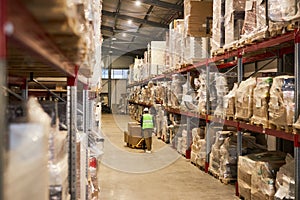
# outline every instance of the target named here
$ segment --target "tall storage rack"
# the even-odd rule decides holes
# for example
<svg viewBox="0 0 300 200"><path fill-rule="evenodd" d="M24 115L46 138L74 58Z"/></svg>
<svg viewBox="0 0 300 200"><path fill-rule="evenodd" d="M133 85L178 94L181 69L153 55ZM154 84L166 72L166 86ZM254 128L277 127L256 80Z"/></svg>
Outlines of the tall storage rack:
<svg viewBox="0 0 300 200"><path fill-rule="evenodd" d="M283 54L289 54L294 52L295 56L294 70L295 74L295 120L298 120L300 109L300 78L300 69L299 71L300 55L299 51L300 45L300 33L298 29L276 37L252 44L241 47L235 50L229 51L221 55L214 56L202 62L165 74L156 76L157 77L128 85L130 87L147 84L148 81L152 80L156 81L158 80L162 81L167 78L172 74L181 73L189 73L193 70L197 69L201 67L206 67L208 73L211 64L216 64L219 70L237 66L238 76L238 82L243 81L243 65L249 63L275 58L282 59ZM198 114L171 108L164 109L168 112L187 116L188 118L192 117L201 119L206 121L207 125L212 122L219 123L236 128L238 133L238 143L237 148L238 155L241 155L242 141L242 134L244 130L247 130L261 134L269 135L281 139L293 142L294 146L295 170L295 185L296 189L295 194L296 200L300 199L299 187L300 181L300 160L299 149L300 147L299 132L293 133L288 133L283 130L279 130L264 128L260 126L254 125L238 120L225 119L214 116L209 113L202 115ZM205 166L205 171L208 172L209 159L207 155ZM148 107L153 106L139 103L137 104ZM191 138L191 130L188 129L189 138ZM206 154L209 155L209 148L206 149ZM129 103L136 104L135 102L131 102ZM186 123L190 123L189 119ZM189 140L189 144L191 144L191 140ZM188 152L186 155L188 159ZM190 128L190 125L186 126ZM234 61L227 61L232 60Z"/></svg>
<svg viewBox="0 0 300 200"><path fill-rule="evenodd" d="M77 154L76 150L77 118L77 82L85 85L83 92L83 117L84 119L83 126L86 133L91 130L93 125L91 122L93 121L92 104L96 97L89 96L89 91L90 81L87 76L79 72L79 67L62 52L54 41L48 35L36 19L35 20L22 2L15 0L0 0L0 81L1 89L0 102L1 104L0 109L1 113L0 120L1 131L0 136L0 199L4 199L4 167L5 163L4 154L6 150L7 127L6 119L4 113L6 113L7 100L4 96L4 88L6 84L9 56L7 52L8 44L12 43L18 48L22 49L24 55L32 56L42 62L41 68L35 69L29 66L19 73L24 73L29 71L33 71L42 76L54 76L67 78L67 108L66 112L67 117L68 137L68 164L69 170L68 174L69 184L69 191L72 200L78 199L76 181L76 165ZM28 89L27 80L15 79L24 83L24 97L18 96L26 100L28 96ZM88 169L88 160L86 160L86 174ZM98 5L99 7L102 1L99 1ZM99 47L96 51L101 51ZM100 24L99 28L98 32L100 33ZM87 148L89 145L83 145ZM87 187L85 193L87 196ZM96 17L101 17L97 15Z"/></svg>

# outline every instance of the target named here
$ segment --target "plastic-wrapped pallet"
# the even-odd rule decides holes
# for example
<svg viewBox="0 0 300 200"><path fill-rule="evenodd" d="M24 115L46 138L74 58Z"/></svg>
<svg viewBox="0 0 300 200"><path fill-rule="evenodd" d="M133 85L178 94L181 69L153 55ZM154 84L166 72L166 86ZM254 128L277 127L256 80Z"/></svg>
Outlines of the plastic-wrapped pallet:
<svg viewBox="0 0 300 200"><path fill-rule="evenodd" d="M213 52L217 50L222 47L223 47L225 41L224 40L223 30L224 28L224 24L222 23L224 19L224 13L222 13L222 6L225 7L225 0L214 0L213 3L213 14L212 33L212 42L211 40L212 52Z"/></svg>
<svg viewBox="0 0 300 200"><path fill-rule="evenodd" d="M211 151L209 165L209 170L210 172L219 176L220 174L220 158L221 160L220 148L223 144L226 138L233 134L233 132L229 131L217 131L216 133L216 137L215 142L212 146Z"/></svg>
<svg viewBox="0 0 300 200"><path fill-rule="evenodd" d="M166 45L166 41L151 41L151 51L150 62L150 76L155 75L161 74L165 69L164 70L165 64L165 55Z"/></svg>
<svg viewBox="0 0 300 200"><path fill-rule="evenodd" d="M294 111L295 107L294 96L295 87L294 82L294 77L292 76L278 76L280 77L274 77L272 86L270 90L269 114L269 120L270 126L275 126L279 128L287 129L289 127L287 126L292 126L294 119Z"/></svg>
<svg viewBox="0 0 300 200"><path fill-rule="evenodd" d="M224 108L224 113L225 117L230 118L234 118L235 114L235 100L236 92L238 88L238 86L235 82L234 85L234 86L232 90L226 95L225 95L223 100L224 106L223 104Z"/></svg>
<svg viewBox="0 0 300 200"><path fill-rule="evenodd" d="M199 76L199 80L200 86L197 92L197 99L199 100L198 103L198 112L202 114L206 114L206 76L204 71L201 72Z"/></svg>
<svg viewBox="0 0 300 200"><path fill-rule="evenodd" d="M162 134L163 128L165 125L164 110L163 110L161 105L157 104L155 105L156 111L156 127L155 125L157 137L160 138L162 137Z"/></svg>
<svg viewBox="0 0 300 200"><path fill-rule="evenodd" d="M276 191L275 196L276 200L293 199L295 199L295 173L294 175L295 169L295 161L292 156L288 154L286 157L286 164L281 167L277 173L276 177L276 181L275 185L276 187Z"/></svg>
<svg viewBox="0 0 300 200"><path fill-rule="evenodd" d="M192 37L188 36L184 38L184 49L183 53L184 55L183 64L193 64L194 62L198 62L202 59L205 59L207 55L208 50L207 49L207 43L208 38L200 37Z"/></svg>
<svg viewBox="0 0 300 200"><path fill-rule="evenodd" d="M251 199L274 199L275 191L275 184L276 174L280 167L285 164L285 160L286 154L281 152L265 152L267 153L256 154L254 158L256 161L254 168L252 169L251 184Z"/></svg>
<svg viewBox="0 0 300 200"><path fill-rule="evenodd" d="M270 95L269 91L272 84L273 79L270 77L266 77L262 78L257 78L257 83L255 88L253 92L253 115L250 121L254 124L263 125L264 127L268 127L269 126L268 119L268 106Z"/></svg>
<svg viewBox="0 0 300 200"><path fill-rule="evenodd" d="M255 87L256 83L256 79L251 77L251 78L241 82L236 92L235 105L235 109L236 113L235 114L235 118L240 119L242 119L248 121L252 115L253 113L253 106L252 108L253 102L253 91Z"/></svg>
<svg viewBox="0 0 300 200"><path fill-rule="evenodd" d="M49 199L49 183L48 154L49 150L48 148L49 134L51 130L51 119L44 111L35 98L30 98L27 104L27 108L23 110L27 115L23 123L11 123L9 126L9 149L7 152L7 165L4 175L4 199L9 199L20 200L24 199L43 200Z"/></svg>
<svg viewBox="0 0 300 200"><path fill-rule="evenodd" d="M204 138L204 129L200 128L195 128L193 129L192 130L192 134L193 140L191 150L191 162L195 164L197 163L198 156L200 152L202 142L201 144L200 140Z"/></svg>
<svg viewBox="0 0 300 200"><path fill-rule="evenodd" d="M225 36L225 42L224 47L233 45L233 42L237 41L240 37L244 20L245 12L245 4L246 0L237 0L239 1L231 0L226 0L225 3L225 14L224 18Z"/></svg>
<svg viewBox="0 0 300 200"><path fill-rule="evenodd" d="M222 74L218 73L220 74L216 74L215 83L215 85L217 93L217 106L214 113L215 116L218 116L222 118L225 117L224 114L224 97L228 92L227 82L226 77Z"/></svg>

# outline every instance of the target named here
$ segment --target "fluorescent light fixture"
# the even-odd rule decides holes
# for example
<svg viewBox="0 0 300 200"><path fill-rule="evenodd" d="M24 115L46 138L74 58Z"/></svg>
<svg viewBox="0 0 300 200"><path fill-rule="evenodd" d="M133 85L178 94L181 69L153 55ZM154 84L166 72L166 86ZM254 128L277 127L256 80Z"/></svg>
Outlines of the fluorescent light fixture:
<svg viewBox="0 0 300 200"><path fill-rule="evenodd" d="M128 24L132 24L132 20L128 20Z"/></svg>
<svg viewBox="0 0 300 200"><path fill-rule="evenodd" d="M122 33L122 36L125 37L128 35L126 33Z"/></svg>
<svg viewBox="0 0 300 200"><path fill-rule="evenodd" d="M114 41L118 40L114 37L110 40Z"/></svg>
<svg viewBox="0 0 300 200"><path fill-rule="evenodd" d="M135 3L136 6L140 6L141 4L142 3L138 0L136 0Z"/></svg>

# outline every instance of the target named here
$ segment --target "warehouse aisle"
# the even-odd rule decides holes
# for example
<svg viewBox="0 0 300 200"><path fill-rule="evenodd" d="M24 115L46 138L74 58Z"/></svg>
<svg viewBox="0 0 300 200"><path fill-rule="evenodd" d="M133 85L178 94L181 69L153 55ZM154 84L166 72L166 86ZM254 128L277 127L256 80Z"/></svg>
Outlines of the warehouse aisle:
<svg viewBox="0 0 300 200"><path fill-rule="evenodd" d="M143 150L131 149L124 146L123 137L123 131L127 129L127 123L130 119L129 116L104 114L102 117L102 132L105 137L104 152L99 172L100 188L100 200L151 200L155 199L172 200L189 200L193 199L214 200L218 199L227 200L238 199L234 196L235 190L233 185L224 185L217 180L201 171L163 142L153 137L153 154L145 154Z"/></svg>

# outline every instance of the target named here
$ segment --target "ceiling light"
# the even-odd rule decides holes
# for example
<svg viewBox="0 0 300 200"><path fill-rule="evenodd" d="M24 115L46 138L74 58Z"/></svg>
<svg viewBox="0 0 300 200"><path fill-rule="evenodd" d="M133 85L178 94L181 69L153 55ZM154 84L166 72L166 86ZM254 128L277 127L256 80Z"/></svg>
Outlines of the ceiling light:
<svg viewBox="0 0 300 200"><path fill-rule="evenodd" d="M132 20L128 20L128 24L132 24Z"/></svg>
<svg viewBox="0 0 300 200"><path fill-rule="evenodd" d="M123 33L122 36L125 37L128 35L125 33Z"/></svg>
<svg viewBox="0 0 300 200"><path fill-rule="evenodd" d="M117 40L114 36L112 39L112 41L116 41Z"/></svg>
<svg viewBox="0 0 300 200"><path fill-rule="evenodd" d="M138 0L135 2L136 7L137 6L140 6L141 4L142 3Z"/></svg>

